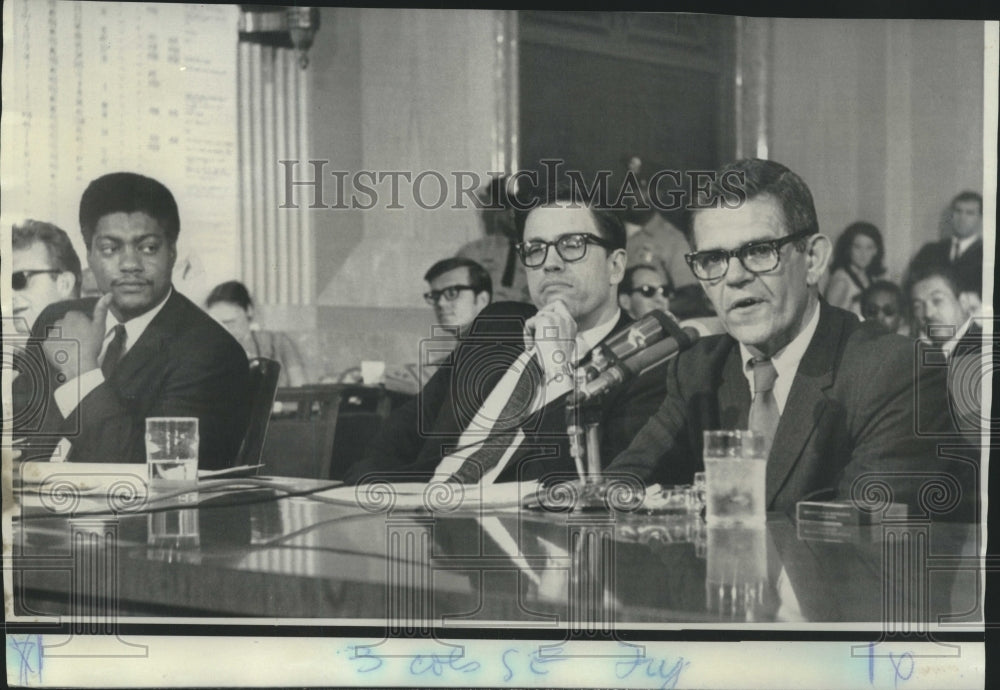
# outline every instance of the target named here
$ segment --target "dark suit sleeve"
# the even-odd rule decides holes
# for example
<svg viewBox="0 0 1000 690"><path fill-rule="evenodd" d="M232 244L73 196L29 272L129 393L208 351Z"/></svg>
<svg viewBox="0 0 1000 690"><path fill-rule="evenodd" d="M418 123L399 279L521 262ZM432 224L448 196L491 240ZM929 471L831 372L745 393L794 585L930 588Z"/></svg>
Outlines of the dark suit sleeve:
<svg viewBox="0 0 1000 690"><path fill-rule="evenodd" d="M605 413L602 420L601 456L605 466L629 448L633 441L654 415L663 403L666 392L667 363L650 370L634 380L618 395L611 398L605 405Z"/></svg>
<svg viewBox="0 0 1000 690"><path fill-rule="evenodd" d="M938 444L943 440L957 440L947 406L946 366L927 365L917 349L907 343L895 346L896 352L868 352L872 358L864 363L869 375L856 377L852 386L855 395L846 405L852 446L851 457L838 482L838 497L866 499L865 491L880 492L882 486L889 486L895 500L917 508L921 500L920 487L935 476L954 473L955 467L947 460L938 456ZM874 492L867 497L876 499Z"/></svg>
<svg viewBox="0 0 1000 690"><path fill-rule="evenodd" d="M426 440L425 430L432 425L447 396L450 385L452 367L440 367L434 374L419 394L393 411L378 434L368 446L363 459L351 466L345 475L345 482L349 484L356 483L367 476L371 479L381 478L390 479L400 477L412 468Z"/></svg>
<svg viewBox="0 0 1000 690"><path fill-rule="evenodd" d="M247 425L248 405L248 362L241 348L220 338L204 338L199 344L189 343L183 354L172 357L165 373L157 399L147 408L127 394L122 394L106 381L88 394L63 422L72 445L71 460L87 462L145 462L145 418L150 417L198 417L200 467L206 470L228 467L236 457Z"/></svg>
<svg viewBox="0 0 1000 690"><path fill-rule="evenodd" d="M657 394L645 396L638 409L645 412L644 423L630 436L624 451L616 455L607 469L608 473L632 474L647 484L658 482L678 484L692 482L690 463L687 458L685 403L682 398L678 376L678 357L667 363L665 375L659 367L655 371L661 372L659 378L662 383Z"/></svg>

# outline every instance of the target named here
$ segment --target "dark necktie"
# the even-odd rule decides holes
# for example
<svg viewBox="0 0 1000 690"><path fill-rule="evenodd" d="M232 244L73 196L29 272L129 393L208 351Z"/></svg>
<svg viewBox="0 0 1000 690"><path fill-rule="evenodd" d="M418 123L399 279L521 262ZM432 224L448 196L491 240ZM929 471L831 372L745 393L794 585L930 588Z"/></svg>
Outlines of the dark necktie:
<svg viewBox="0 0 1000 690"><path fill-rule="evenodd" d="M960 245L957 240L953 240L952 242L950 258L950 263L955 263L959 257L960 251Z"/></svg>
<svg viewBox="0 0 1000 690"><path fill-rule="evenodd" d="M536 357L532 356L528 360L507 401L482 445L467 458L456 472L447 481L465 484L471 484L479 482L483 475L495 466L503 456L514 439L521 424L530 416L531 404L535 394L543 384L543 373Z"/></svg>
<svg viewBox="0 0 1000 690"><path fill-rule="evenodd" d="M770 359L756 360L752 361L754 381L754 394L749 413L749 428L754 431L759 431L767 437L768 450L773 440L780 416L776 400L773 393L773 389L777 374L773 363Z"/></svg>
<svg viewBox="0 0 1000 690"><path fill-rule="evenodd" d="M126 341L126 330L123 324L119 324L114 327L113 331L114 335L105 352L104 358L101 365L101 369L105 380L111 379L121 357L123 352Z"/></svg>

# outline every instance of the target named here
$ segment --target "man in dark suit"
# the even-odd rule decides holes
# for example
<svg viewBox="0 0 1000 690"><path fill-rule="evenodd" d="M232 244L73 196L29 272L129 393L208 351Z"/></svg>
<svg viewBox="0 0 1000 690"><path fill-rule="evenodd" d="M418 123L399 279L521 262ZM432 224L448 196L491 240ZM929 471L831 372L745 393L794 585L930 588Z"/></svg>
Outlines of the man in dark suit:
<svg viewBox="0 0 1000 690"><path fill-rule="evenodd" d="M574 473L574 465L568 449L566 403L572 384L573 365L584 360L591 349L632 321L617 305L617 286L624 274L626 260L624 227L613 213L588 206L561 187L518 218L519 256L527 271L529 289L536 306L503 301L484 308L454 352L449 364L439 369L415 400L396 411L370 446L364 460L347 471L347 482L384 478L413 480L454 479L465 483L539 479L554 472ZM600 404L601 439L600 452L605 462L622 450L663 398L663 367L658 367L608 395Z"/></svg>
<svg viewBox="0 0 1000 690"><path fill-rule="evenodd" d="M726 167L722 179L742 178L745 200L735 208L730 204L703 204L694 209L690 240L695 250L686 257L721 318L728 334L705 337L667 366L667 397L627 450L615 459L609 470L634 473L647 482L686 483L702 468L703 430L753 428L772 438L766 473L767 510L791 511L800 499L869 497L869 492L888 484L896 501L917 506L919 485L933 477L948 484L950 466L936 457L934 435L950 431L943 371L915 368L915 349L910 340L858 321L856 316L822 302L817 287L831 254L829 239L820 234L810 191L800 177L776 162L746 159Z"/></svg>
<svg viewBox="0 0 1000 690"><path fill-rule="evenodd" d="M981 387L984 373L994 370L984 358L985 345L981 317L981 285L979 276L960 273L954 267L938 264L930 264L916 267L910 278L910 296L920 339L929 346L929 357L939 355L941 364L948 369L949 399L954 418L960 430L977 443L980 432L986 423L981 407ZM988 357L995 357L995 352L989 347Z"/></svg>
<svg viewBox="0 0 1000 690"><path fill-rule="evenodd" d="M234 460L248 423L248 363L243 349L225 330L189 300L172 289L171 280L180 225L177 207L171 192L156 180L132 173L113 173L94 180L82 195L79 215L89 263L103 297L56 303L42 312L32 332L49 365L51 377L37 393L47 398L39 434L33 440L34 451L28 456L38 458L38 448L55 447L54 459L82 462L145 462L145 418L169 416L199 418L199 467L211 469L226 467Z"/></svg>
<svg viewBox="0 0 1000 690"><path fill-rule="evenodd" d="M925 244L916 254L910 264L909 273L931 264L952 266L958 274L974 276L981 282L983 269L983 251L982 228L983 203L981 194L970 191L963 191L952 200L950 222L952 233L950 238Z"/></svg>

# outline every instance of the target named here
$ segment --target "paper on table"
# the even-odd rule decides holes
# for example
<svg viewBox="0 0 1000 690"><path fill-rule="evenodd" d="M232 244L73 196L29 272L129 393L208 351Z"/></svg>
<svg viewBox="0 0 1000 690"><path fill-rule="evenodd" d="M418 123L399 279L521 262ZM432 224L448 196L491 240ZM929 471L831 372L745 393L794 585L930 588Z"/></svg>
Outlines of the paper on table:
<svg viewBox="0 0 1000 690"><path fill-rule="evenodd" d="M489 508L519 507L534 496L538 489L539 481L535 481L469 485L443 482L381 482L364 485L338 487L316 494L316 496L370 509L425 509L433 511L471 510L484 507Z"/></svg>

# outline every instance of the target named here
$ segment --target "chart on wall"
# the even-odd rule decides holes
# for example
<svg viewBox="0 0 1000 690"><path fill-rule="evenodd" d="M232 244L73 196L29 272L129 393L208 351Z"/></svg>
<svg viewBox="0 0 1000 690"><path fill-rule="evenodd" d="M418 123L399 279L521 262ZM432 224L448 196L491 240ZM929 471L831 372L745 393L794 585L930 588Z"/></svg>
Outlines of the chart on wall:
<svg viewBox="0 0 1000 690"><path fill-rule="evenodd" d="M0 173L3 194L2 227L5 236L13 223L28 218L53 222L68 232L82 258L84 249L78 222L78 202L89 181L108 172L133 171L159 179L173 191L180 209L181 227L173 284L197 301L217 282L237 275L238 240L237 45L238 7L232 6L14 0L4 3L3 119Z"/></svg>

